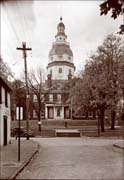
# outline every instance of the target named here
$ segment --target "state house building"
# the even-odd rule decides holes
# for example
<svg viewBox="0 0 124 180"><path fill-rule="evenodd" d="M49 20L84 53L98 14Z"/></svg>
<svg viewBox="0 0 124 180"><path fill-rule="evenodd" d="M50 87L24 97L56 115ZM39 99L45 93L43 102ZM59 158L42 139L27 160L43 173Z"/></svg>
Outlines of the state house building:
<svg viewBox="0 0 124 180"><path fill-rule="evenodd" d="M72 111L71 106L68 100L69 95L69 91L64 88L65 86L74 76L75 67L73 61L73 54L68 41L67 43L67 36L65 33L65 26L63 22L62 23L62 18L60 18L60 22L57 26L57 33L55 36L55 42L52 43L52 47L50 51L48 56L49 58L47 68L47 79L45 82L41 96L43 96L42 102L43 106L41 112L41 119L56 119L54 120L68 119L72 118ZM32 119L38 119L38 115L37 113L38 109L37 107L38 103L36 95L31 92L30 99L30 107L29 118ZM23 102L21 106L23 107L23 119L27 118L26 117L25 111L26 107L25 100L25 93L22 95L24 95ZM12 120L14 120L15 119L13 115ZM46 93L47 89L48 91L47 96Z"/></svg>
<svg viewBox="0 0 124 180"><path fill-rule="evenodd" d="M62 23L62 18L60 18L60 22L57 27L57 33L55 36L55 42L53 42L52 47L49 53L49 59L47 67L47 86L52 87L50 93L47 98L45 104L45 119L70 119L71 117L71 111L70 104L67 103L69 92L64 89L63 88L64 84L74 76L75 67L73 61L73 53L70 47L69 41L68 43L67 40L67 36L65 33L65 26L63 22Z"/></svg>

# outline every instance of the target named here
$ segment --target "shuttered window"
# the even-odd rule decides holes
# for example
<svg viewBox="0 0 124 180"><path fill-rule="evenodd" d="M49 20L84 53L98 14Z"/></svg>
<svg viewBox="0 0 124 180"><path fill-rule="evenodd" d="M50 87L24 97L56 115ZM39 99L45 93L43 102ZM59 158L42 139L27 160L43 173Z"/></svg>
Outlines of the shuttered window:
<svg viewBox="0 0 124 180"><path fill-rule="evenodd" d="M0 104L2 104L2 86L0 84Z"/></svg>
<svg viewBox="0 0 124 180"><path fill-rule="evenodd" d="M5 92L5 106L8 107L8 94L6 89Z"/></svg>

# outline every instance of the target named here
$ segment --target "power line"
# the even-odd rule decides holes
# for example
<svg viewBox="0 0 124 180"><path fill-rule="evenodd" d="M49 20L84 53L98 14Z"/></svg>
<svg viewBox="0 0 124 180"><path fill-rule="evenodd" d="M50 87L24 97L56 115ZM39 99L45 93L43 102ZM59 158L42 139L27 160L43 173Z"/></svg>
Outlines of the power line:
<svg viewBox="0 0 124 180"><path fill-rule="evenodd" d="M14 26L13 25L9 15L8 12L5 2L4 1L3 6L4 7L7 17L9 20L10 25L15 35L18 42L21 43L20 39L17 34Z"/></svg>
<svg viewBox="0 0 124 180"><path fill-rule="evenodd" d="M22 11L21 13L21 8L20 10L19 5L17 0L16 3L18 10L19 14L21 14L20 19L20 21L19 22L22 22L22 23L21 23L22 25L21 26L22 30L21 28L22 32L23 30L24 38L26 38L26 35L24 25L26 23L23 23L25 21L23 21L23 22L22 21L23 19L24 20L23 13ZM19 1L20 4L22 2L20 1ZM22 17L23 17L23 18L22 18Z"/></svg>
<svg viewBox="0 0 124 180"><path fill-rule="evenodd" d="M21 5L22 8L20 8L24 11L22 13L25 25L24 23L25 26L26 24L25 29L26 29L26 25L28 30L28 22L26 18L25 11L25 7L23 1L24 0L22 0L20 1ZM29 39L30 40L31 39L29 33L26 33L26 37L28 37L27 41ZM26 32L27 32L28 31L26 31Z"/></svg>

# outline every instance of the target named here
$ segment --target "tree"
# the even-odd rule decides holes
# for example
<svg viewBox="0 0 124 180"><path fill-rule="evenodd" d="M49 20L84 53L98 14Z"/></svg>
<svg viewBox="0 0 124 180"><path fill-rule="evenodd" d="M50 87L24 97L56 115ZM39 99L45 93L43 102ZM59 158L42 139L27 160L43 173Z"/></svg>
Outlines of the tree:
<svg viewBox="0 0 124 180"><path fill-rule="evenodd" d="M68 94L65 98L65 103L69 103L70 105L71 111L74 110L72 111L76 113L78 110L76 109L79 109L81 105L78 104L82 101L78 101L79 95L78 97L79 93L78 95L79 90L77 86L81 80L81 78L77 77L73 77L75 78L71 79L63 84L62 90L64 90L69 93L66 94ZM76 94L76 96L73 95Z"/></svg>
<svg viewBox="0 0 124 180"><path fill-rule="evenodd" d="M91 108L96 108L98 111L101 124L101 131L105 132L104 131L104 116L105 112L108 107L111 111L111 129L114 129L115 123L116 110L117 104L119 100L119 81L121 81L122 83L123 77L122 73L123 69L122 69L120 73L120 64L122 62L123 52L122 43L122 39L119 37L112 34L107 36L102 45L98 47L97 52L92 55L91 56L85 67L85 69L83 73L82 72L82 77L80 81L77 81L77 83L75 87L73 87L71 95L72 95L72 105L77 107L75 109L88 107L88 109Z"/></svg>
<svg viewBox="0 0 124 180"><path fill-rule="evenodd" d="M38 68L37 71L32 70L29 74L28 78L29 84L30 94L32 94L32 97L36 96L35 102L32 102L32 105L35 110L36 113L38 118L38 122L41 122L41 112L43 111L44 107L44 100L46 96L47 96L50 89L51 88L48 88L45 84L45 77L44 70L42 68ZM41 131L41 127L39 123L39 131Z"/></svg>
<svg viewBox="0 0 124 180"><path fill-rule="evenodd" d="M11 96L11 107L12 119L15 120L16 118L16 107L18 106L22 106L25 111L25 102L26 92L25 83L18 79L19 80L16 80L12 82L11 81L11 86L13 90L13 92ZM23 112L24 114L26 113L24 112Z"/></svg>
<svg viewBox="0 0 124 180"><path fill-rule="evenodd" d="M122 39L119 37L112 34L108 36L107 37L104 41L103 45L98 47L97 53L95 58L93 62L97 61L96 62L95 69L96 69L95 73L95 77L97 77L97 83L94 83L94 85L97 89L98 95L99 93L101 94L102 92L104 98L103 101L107 101L106 102L107 105L108 103L111 110L111 129L114 129L115 123L116 112L117 108L117 104L119 100L119 94L118 96L119 90L119 78L121 78L121 76L119 76L119 70L120 72L119 63L121 62L123 55ZM93 82L94 82L93 78L92 81ZM101 97L99 96L97 95L97 97ZM93 69L92 67L92 69L91 72Z"/></svg>
<svg viewBox="0 0 124 180"><path fill-rule="evenodd" d="M123 15L124 13L124 0L106 0L101 4L100 5L100 11L101 11L100 15L101 15L105 14L104 15L108 14L109 11L112 11L112 13L111 17L115 19L120 15ZM124 24L120 26L120 30L119 34L123 34L124 32Z"/></svg>
<svg viewBox="0 0 124 180"><path fill-rule="evenodd" d="M1 56L0 57L0 75L3 79L8 80L10 76L11 77L13 78L14 77L10 67L9 67L7 63L4 62Z"/></svg>
<svg viewBox="0 0 124 180"><path fill-rule="evenodd" d="M117 104L119 100L119 78L120 80L121 76L119 76L120 67L119 65L122 59L123 55L122 39L119 37L112 34L105 39L103 46L99 47L99 53L102 53L104 56L106 61L106 79L107 79L106 83L107 97L109 104L111 107L111 129L114 129L115 124L115 120L117 108Z"/></svg>
<svg viewBox="0 0 124 180"><path fill-rule="evenodd" d="M120 15L122 15L124 12L124 1L122 0L105 0L105 3L104 1L101 5L100 3L100 7L101 15L105 14L103 15L105 15L110 11L112 11L112 13L111 17L115 19Z"/></svg>

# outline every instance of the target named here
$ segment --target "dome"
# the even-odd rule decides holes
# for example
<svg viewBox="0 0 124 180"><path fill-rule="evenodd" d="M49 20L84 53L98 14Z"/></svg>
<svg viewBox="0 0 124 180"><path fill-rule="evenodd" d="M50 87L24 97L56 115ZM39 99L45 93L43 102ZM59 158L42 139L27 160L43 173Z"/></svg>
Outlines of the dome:
<svg viewBox="0 0 124 180"><path fill-rule="evenodd" d="M57 55L61 55L66 54L70 56L73 56L72 49L71 51L70 46L63 43L64 44L54 44L52 47L52 48L49 53L49 56Z"/></svg>
<svg viewBox="0 0 124 180"><path fill-rule="evenodd" d="M58 28L59 27L63 27L65 30L65 25L61 22L60 22L57 27Z"/></svg>
<svg viewBox="0 0 124 180"><path fill-rule="evenodd" d="M62 27L65 29L65 26L63 22L62 21L62 17L60 17L60 22L57 27L57 28Z"/></svg>

